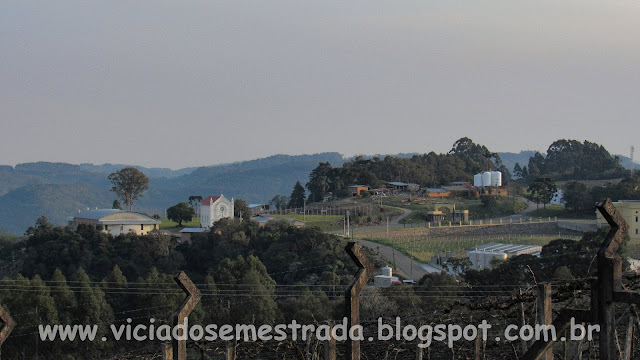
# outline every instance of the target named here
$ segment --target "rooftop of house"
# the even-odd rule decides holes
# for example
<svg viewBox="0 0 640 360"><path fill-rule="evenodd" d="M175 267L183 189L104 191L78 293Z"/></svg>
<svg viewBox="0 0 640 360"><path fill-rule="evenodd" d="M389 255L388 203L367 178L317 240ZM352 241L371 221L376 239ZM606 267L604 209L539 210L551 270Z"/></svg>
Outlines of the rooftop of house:
<svg viewBox="0 0 640 360"><path fill-rule="evenodd" d="M395 182L388 182L388 184L395 186L419 186L419 184L413 183Z"/></svg>
<svg viewBox="0 0 640 360"><path fill-rule="evenodd" d="M492 243L487 243L471 248L467 249L467 251L489 252L496 253L514 254L526 252L529 253L533 253L538 252L542 250L542 246L532 245L516 245L512 244Z"/></svg>
<svg viewBox="0 0 640 360"><path fill-rule="evenodd" d="M467 187L459 185L455 185L451 186L443 186L444 189L450 191L467 191L471 190Z"/></svg>
<svg viewBox="0 0 640 360"><path fill-rule="evenodd" d="M213 203L219 199L221 197L219 196L207 196L206 198L201 201L201 205L209 205Z"/></svg>
<svg viewBox="0 0 640 360"><path fill-rule="evenodd" d="M448 190L441 188L427 188L427 192L432 193L444 193L448 192Z"/></svg>
<svg viewBox="0 0 640 360"><path fill-rule="evenodd" d="M184 228L179 232L182 233L201 233L206 231L206 228Z"/></svg>
<svg viewBox="0 0 640 360"><path fill-rule="evenodd" d="M468 181L456 181L454 182L449 183L452 185L461 185L470 184L470 182Z"/></svg>
<svg viewBox="0 0 640 360"><path fill-rule="evenodd" d="M106 224L160 224L161 222L146 215L141 213L124 211L117 209L93 209L79 214L73 218L74 220L78 219L89 220L94 220L99 223Z"/></svg>

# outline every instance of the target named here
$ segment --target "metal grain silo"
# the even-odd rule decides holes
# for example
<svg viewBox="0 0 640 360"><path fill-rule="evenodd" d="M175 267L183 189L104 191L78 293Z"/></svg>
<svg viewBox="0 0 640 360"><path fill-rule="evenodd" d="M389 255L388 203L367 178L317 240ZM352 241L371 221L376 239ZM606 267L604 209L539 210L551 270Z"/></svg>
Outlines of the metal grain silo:
<svg viewBox="0 0 640 360"><path fill-rule="evenodd" d="M500 171L493 171L495 172L491 172L491 186L496 187L501 187L502 185L502 175Z"/></svg>
<svg viewBox="0 0 640 360"><path fill-rule="evenodd" d="M476 187L482 187L482 174L480 173L474 175L474 180L473 185Z"/></svg>
<svg viewBox="0 0 640 360"><path fill-rule="evenodd" d="M487 171L482 174L482 186L489 187L487 186L491 186L491 177L492 173L489 171Z"/></svg>

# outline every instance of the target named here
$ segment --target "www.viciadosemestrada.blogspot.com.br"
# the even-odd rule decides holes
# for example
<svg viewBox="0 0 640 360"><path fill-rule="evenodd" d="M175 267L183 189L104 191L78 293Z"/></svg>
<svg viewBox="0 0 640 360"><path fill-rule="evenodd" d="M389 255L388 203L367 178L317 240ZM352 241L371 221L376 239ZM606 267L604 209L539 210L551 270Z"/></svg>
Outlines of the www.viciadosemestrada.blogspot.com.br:
<svg viewBox="0 0 640 360"><path fill-rule="evenodd" d="M420 340L419 346L425 348L430 346L434 341L446 343L451 349L456 341L475 341L478 336L487 341L492 325L483 320L478 324L442 324L417 326L409 324L403 326L398 316L393 324L384 323L382 318L377 319L377 337L363 337L363 325L354 325L348 329L346 316L342 321L332 326L328 325L299 324L294 319L290 324L267 325L239 324L235 325L225 324L219 326L215 324L189 326L187 318L183 323L173 326L165 324L155 325L155 319L150 319L148 324L132 324L132 319L127 319L127 324L110 325L111 339L117 341L145 341L150 340L169 341L173 340L212 341L220 340L227 341L283 341L289 339L293 341L300 340L305 341L311 334L321 341L328 341L332 338L339 341L353 340L366 341L381 341L400 340L409 341ZM588 325L576 324L575 319L571 318L568 338L562 337L558 338L554 325L507 325L500 336L495 337L496 341L536 340L569 341L592 340L600 330L599 325ZM109 341L107 335L96 340L99 330L99 325L39 325L39 333L41 341Z"/></svg>

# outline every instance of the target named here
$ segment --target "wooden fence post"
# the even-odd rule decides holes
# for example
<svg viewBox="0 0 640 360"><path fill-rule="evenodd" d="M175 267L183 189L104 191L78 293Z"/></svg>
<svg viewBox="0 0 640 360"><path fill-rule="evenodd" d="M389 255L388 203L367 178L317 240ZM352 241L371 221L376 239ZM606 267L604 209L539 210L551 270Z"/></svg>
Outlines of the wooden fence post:
<svg viewBox="0 0 640 360"><path fill-rule="evenodd" d="M552 325L552 289L550 283L546 283L538 285L538 324L543 325ZM552 346L544 353L543 358L545 360L553 360L554 356Z"/></svg>
<svg viewBox="0 0 640 360"><path fill-rule="evenodd" d="M16 325L16 323L6 310L1 306L0 307L0 346L0 359L1 357L1 347L4 342L10 334Z"/></svg>
<svg viewBox="0 0 640 360"><path fill-rule="evenodd" d="M174 314L173 323L174 327L185 322L184 321L193 310L200 300L201 294L196 286L184 272L181 272L173 278L187 295L179 310ZM173 360L186 360L186 340L179 340L174 338L172 342L173 344ZM178 328L178 336L188 336L188 329Z"/></svg>
<svg viewBox="0 0 640 360"><path fill-rule="evenodd" d="M170 343L164 343L163 342L161 352L162 350L162 360L173 360L173 351L172 347Z"/></svg>
<svg viewBox="0 0 640 360"><path fill-rule="evenodd" d="M347 318L347 332L350 333L352 327L360 325L359 318L359 304L360 294L367 281L372 268L368 260L361 250L360 246L353 242L349 242L345 249L359 269L345 292L345 314ZM347 348L346 359L356 360L360 360L360 341L349 337L346 342Z"/></svg>
<svg viewBox="0 0 640 360"><path fill-rule="evenodd" d="M324 360L337 360L336 353L336 340L334 336L333 335L333 328L335 324L333 321L328 322L328 324L330 328L330 338L329 340L324 342Z"/></svg>

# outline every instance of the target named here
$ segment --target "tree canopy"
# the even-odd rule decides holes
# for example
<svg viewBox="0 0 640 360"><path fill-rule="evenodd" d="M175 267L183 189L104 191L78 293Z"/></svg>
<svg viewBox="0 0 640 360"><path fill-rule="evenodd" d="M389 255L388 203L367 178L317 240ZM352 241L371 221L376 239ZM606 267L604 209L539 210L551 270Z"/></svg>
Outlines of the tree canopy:
<svg viewBox="0 0 640 360"><path fill-rule="evenodd" d="M167 209L167 218L178 223L178 226L182 226L182 221L191 221L195 214L194 208L190 207L187 202L181 202Z"/></svg>
<svg viewBox="0 0 640 360"><path fill-rule="evenodd" d="M141 197L148 188L149 186L149 180L147 176L139 170L133 167L127 167L110 174L108 177L112 184L111 191L115 192L123 201L128 211L131 211L134 201Z"/></svg>
<svg viewBox="0 0 640 360"><path fill-rule="evenodd" d="M391 156L367 158L359 155L350 161L345 162L342 167L333 167L328 163L321 163L309 174L309 181L306 186L310 193L309 201L322 201L324 197L330 193L335 197L341 198L349 196L348 187L355 184L364 184L375 188L384 186L387 181L399 181L417 183L424 187L429 186L435 187L448 184L454 181L472 181L475 173L487 170L497 170L503 172L503 181L507 184L511 176L510 172L502 162L498 154L489 150L485 146L474 143L471 139L464 137L455 142L451 150L445 154L437 154L433 152L421 155L415 155L409 158Z"/></svg>
<svg viewBox="0 0 640 360"><path fill-rule="evenodd" d="M542 178L538 178L529 186L528 190L530 194L530 199L538 204L543 203L544 208L552 199L554 194L557 190L554 179L547 177Z"/></svg>
<svg viewBox="0 0 640 360"><path fill-rule="evenodd" d="M576 140L570 140L562 139L554 142L549 146L545 156L537 152L529 159L528 168L528 174L531 179L539 176L546 177L552 177L558 180L611 179L626 176L628 172L622 166L619 157L613 156L601 145L588 141L580 142Z"/></svg>

